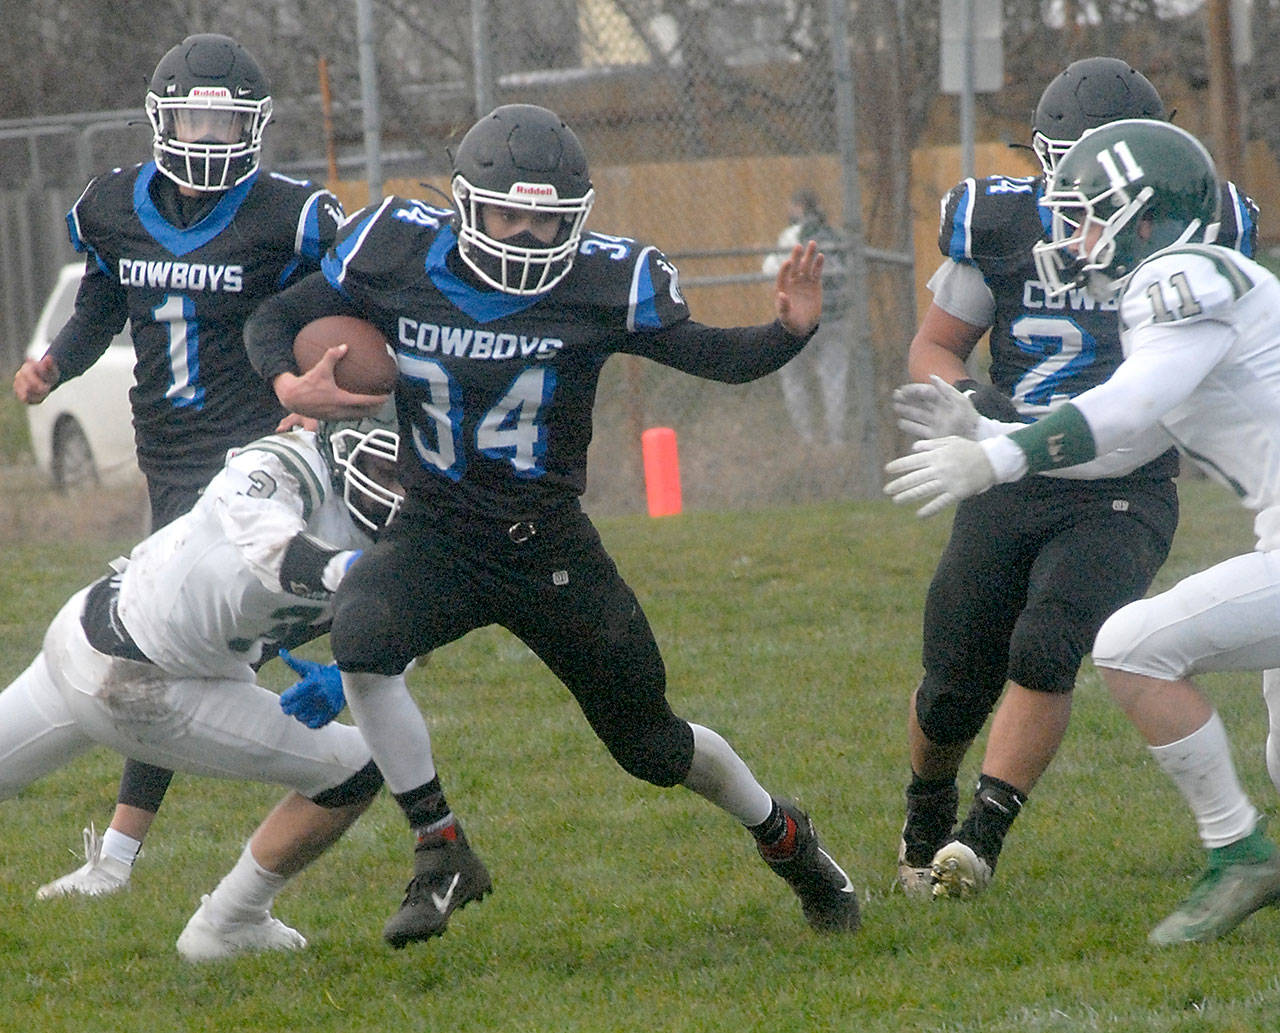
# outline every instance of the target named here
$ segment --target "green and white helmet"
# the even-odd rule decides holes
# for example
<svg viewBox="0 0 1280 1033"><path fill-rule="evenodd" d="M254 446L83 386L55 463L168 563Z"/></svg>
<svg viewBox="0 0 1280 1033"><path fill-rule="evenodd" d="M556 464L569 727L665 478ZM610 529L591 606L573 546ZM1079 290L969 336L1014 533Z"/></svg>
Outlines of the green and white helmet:
<svg viewBox="0 0 1280 1033"><path fill-rule="evenodd" d="M393 405L389 403L374 416L346 421L321 421L317 433L318 444L329 469L332 484L342 497L354 520L368 532L375 534L390 524L402 505L404 496L396 474L399 441L398 426Z"/></svg>
<svg viewBox="0 0 1280 1033"><path fill-rule="evenodd" d="M1194 136L1168 122L1128 118L1087 131L1059 160L1041 202L1051 213L1051 240L1034 245L1033 252L1038 272L1051 297L1060 296L1073 287L1084 285L1095 298L1106 301L1119 291L1140 262L1161 251L1189 241L1212 241L1217 235L1220 192L1214 162L1206 149Z"/></svg>

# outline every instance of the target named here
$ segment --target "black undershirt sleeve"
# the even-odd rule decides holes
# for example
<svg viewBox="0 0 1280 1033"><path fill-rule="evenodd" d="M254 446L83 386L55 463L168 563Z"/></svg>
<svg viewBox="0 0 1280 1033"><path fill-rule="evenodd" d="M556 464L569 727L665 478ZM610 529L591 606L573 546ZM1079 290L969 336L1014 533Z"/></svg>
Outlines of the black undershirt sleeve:
<svg viewBox="0 0 1280 1033"><path fill-rule="evenodd" d="M817 327L805 335L790 334L779 322L746 327L722 328L705 325L692 320L684 320L660 331L630 334L621 350L642 356L689 374L726 383L743 383L757 379L780 368L798 353L811 338Z"/></svg>
<svg viewBox="0 0 1280 1033"><path fill-rule="evenodd" d="M77 291L74 312L52 340L49 351L58 366L60 383L85 372L103 355L114 336L123 328L128 317L127 300L123 290L95 264L86 266L86 273Z"/></svg>
<svg viewBox="0 0 1280 1033"><path fill-rule="evenodd" d="M245 324L244 333L247 354L255 370L269 383L282 373L299 373L293 353L293 341L299 329L316 318L336 314L363 317L359 310L330 285L323 273L313 272L286 290L265 300Z"/></svg>

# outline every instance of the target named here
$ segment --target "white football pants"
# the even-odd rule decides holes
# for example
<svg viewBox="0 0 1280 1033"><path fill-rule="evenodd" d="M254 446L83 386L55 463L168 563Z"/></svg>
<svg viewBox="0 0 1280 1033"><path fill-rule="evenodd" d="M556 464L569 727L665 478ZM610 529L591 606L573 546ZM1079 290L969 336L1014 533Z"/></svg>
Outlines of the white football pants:
<svg viewBox="0 0 1280 1033"><path fill-rule="evenodd" d="M371 753L356 727L333 722L318 731L310 729L282 712L277 695L249 681L168 675L153 665L103 655L89 646L80 623L86 589L74 595L53 620L45 635L43 651L0 695L0 800L8 797L98 744L137 760L191 774L282 784L310 798L347 780L370 761Z"/></svg>
<svg viewBox="0 0 1280 1033"><path fill-rule="evenodd" d="M1280 667L1280 552L1272 551L1239 555L1188 577L1161 594L1124 605L1103 624L1094 643L1093 658L1096 665L1165 680L1176 680L1207 672L1260 671Z"/></svg>

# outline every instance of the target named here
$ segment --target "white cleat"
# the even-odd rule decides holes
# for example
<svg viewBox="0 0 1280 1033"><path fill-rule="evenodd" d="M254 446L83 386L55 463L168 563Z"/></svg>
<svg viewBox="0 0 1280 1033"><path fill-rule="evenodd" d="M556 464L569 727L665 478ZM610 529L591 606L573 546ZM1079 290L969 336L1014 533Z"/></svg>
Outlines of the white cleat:
<svg viewBox="0 0 1280 1033"><path fill-rule="evenodd" d="M301 950L308 945L302 934L265 912L258 919L239 922L223 927L214 925L205 913L209 896L204 895L200 906L190 919L176 942L177 951L185 961L192 963L220 960L244 954L276 950Z"/></svg>
<svg viewBox="0 0 1280 1033"><path fill-rule="evenodd" d="M946 844L935 854L931 866L933 886L932 893L934 898L968 899L979 894L987 888L992 878L992 868L967 845L957 840Z"/></svg>
<svg viewBox="0 0 1280 1033"><path fill-rule="evenodd" d="M933 892L933 873L931 864L923 867L912 866L906 859L906 841L900 841L896 884L908 898L920 900L930 899Z"/></svg>
<svg viewBox="0 0 1280 1033"><path fill-rule="evenodd" d="M36 893L37 900L47 900L76 895L92 897L106 896L128 887L132 866L102 853L102 841L92 824L83 830L85 864L78 869L40 887Z"/></svg>

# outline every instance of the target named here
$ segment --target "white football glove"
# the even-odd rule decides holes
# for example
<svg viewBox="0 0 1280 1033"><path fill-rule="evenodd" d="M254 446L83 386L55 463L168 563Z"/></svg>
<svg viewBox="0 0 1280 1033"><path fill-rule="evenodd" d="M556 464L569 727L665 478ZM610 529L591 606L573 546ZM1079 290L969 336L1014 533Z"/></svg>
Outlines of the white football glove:
<svg viewBox="0 0 1280 1033"><path fill-rule="evenodd" d="M973 440L978 438L980 417L970 398L936 375L932 375L929 383L910 383L896 388L892 397L898 428L917 439L936 439L955 436Z"/></svg>
<svg viewBox="0 0 1280 1033"><path fill-rule="evenodd" d="M996 473L981 444L961 437L951 436L938 439L927 439L916 442L913 453L891 461L885 466L885 473L895 478L885 485L884 490L898 505L926 500L916 511L917 516L923 518L931 516L954 503L985 491L997 482Z"/></svg>

